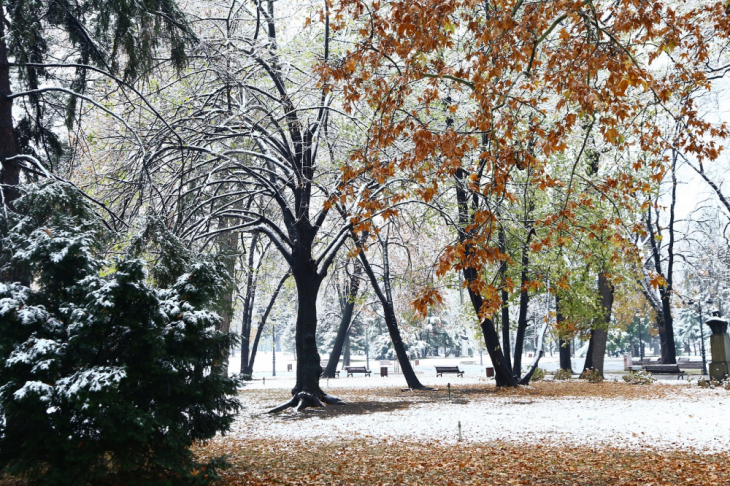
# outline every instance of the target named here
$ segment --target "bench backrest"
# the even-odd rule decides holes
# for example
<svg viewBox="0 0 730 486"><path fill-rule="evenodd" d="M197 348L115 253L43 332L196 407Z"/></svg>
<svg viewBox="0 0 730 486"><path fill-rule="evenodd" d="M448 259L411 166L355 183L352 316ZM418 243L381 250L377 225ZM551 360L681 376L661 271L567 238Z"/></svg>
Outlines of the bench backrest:
<svg viewBox="0 0 730 486"><path fill-rule="evenodd" d="M360 366L362 367L346 367L346 370L351 371L366 370L366 367L364 366Z"/></svg>
<svg viewBox="0 0 730 486"><path fill-rule="evenodd" d="M459 370L458 366L446 367L441 366L437 366L435 367L437 371L459 371Z"/></svg>
<svg viewBox="0 0 730 486"><path fill-rule="evenodd" d="M648 365L644 367L648 370L663 371L672 371L679 370L679 365L677 364L668 364L666 365Z"/></svg>

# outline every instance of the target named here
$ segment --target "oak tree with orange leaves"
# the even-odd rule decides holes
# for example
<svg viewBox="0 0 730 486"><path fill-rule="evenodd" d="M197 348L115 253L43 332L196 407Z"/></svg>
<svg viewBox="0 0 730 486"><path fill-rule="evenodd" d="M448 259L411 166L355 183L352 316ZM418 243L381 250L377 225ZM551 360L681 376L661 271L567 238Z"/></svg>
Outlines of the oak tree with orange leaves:
<svg viewBox="0 0 730 486"><path fill-rule="evenodd" d="M704 161L716 159L720 149L712 139L727 135L725 127L713 127L698 116L693 94L709 89L708 66L722 65L722 51L730 34L730 20L721 1L695 5L680 2L631 0L624 2L583 0L530 1L416 0L341 0L333 25L334 29L356 28L359 39L344 58L323 67L324 79L343 82L347 110L365 101L376 114L366 145L354 153L346 171L353 178L364 174L380 183L402 174L415 182L409 191L427 203L436 197L452 197L459 239L445 250L438 272L461 271L473 305L480 318L485 341L500 385L515 386L521 381L506 365L492 317L501 304L500 283L486 272L508 258L498 245L499 203L515 200L515 175L529 168L542 191L560 191L564 201L551 213L533 221L534 227L553 229L552 236L574 230L576 207L607 199L618 207L633 207L638 193L652 189L638 174L648 172L653 183L664 177L671 149ZM607 170L598 159L590 160L594 143L630 157L631 163L621 171ZM381 190L371 203L385 209L404 196L399 192ZM588 184L576 183L587 160L596 168ZM681 119L683 130L677 137L666 137L667 129ZM616 227L613 214L594 224ZM557 236L540 242L545 248L561 244ZM437 297L420 299L421 310ZM640 221L633 230L644 232Z"/></svg>

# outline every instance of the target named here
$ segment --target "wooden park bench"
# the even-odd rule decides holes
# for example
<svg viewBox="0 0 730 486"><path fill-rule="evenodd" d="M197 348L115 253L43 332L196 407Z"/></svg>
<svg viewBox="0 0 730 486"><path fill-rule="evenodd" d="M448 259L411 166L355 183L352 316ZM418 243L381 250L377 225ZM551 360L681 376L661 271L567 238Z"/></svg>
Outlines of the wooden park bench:
<svg viewBox="0 0 730 486"><path fill-rule="evenodd" d="M366 375L364 376L370 376L372 371L368 370L365 366L357 367L349 366L345 368L347 372L347 377L353 376L354 373L362 373Z"/></svg>
<svg viewBox="0 0 730 486"><path fill-rule="evenodd" d="M655 364L643 366L643 369L653 374L676 374L678 379L684 378L684 371L680 370L679 365L675 364Z"/></svg>
<svg viewBox="0 0 730 486"><path fill-rule="evenodd" d="M457 376L463 377L464 373L463 371L459 370L459 366L437 366L435 367L436 369L437 377L441 376L445 373L450 373L457 374Z"/></svg>
<svg viewBox="0 0 730 486"><path fill-rule="evenodd" d="M692 361L679 359L677 364L681 370L702 370L702 361Z"/></svg>
<svg viewBox="0 0 730 486"><path fill-rule="evenodd" d="M328 362L330 360L321 360L320 365L322 369L322 373L323 375L326 368L327 368ZM339 370L335 370L335 377L339 377L340 372Z"/></svg>

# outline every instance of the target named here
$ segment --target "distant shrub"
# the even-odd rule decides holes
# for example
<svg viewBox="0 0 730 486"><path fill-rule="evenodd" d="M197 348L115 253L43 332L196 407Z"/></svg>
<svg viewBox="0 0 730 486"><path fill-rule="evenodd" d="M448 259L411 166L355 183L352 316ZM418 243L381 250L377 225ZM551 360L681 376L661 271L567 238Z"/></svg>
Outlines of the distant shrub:
<svg viewBox="0 0 730 486"><path fill-rule="evenodd" d="M630 384L643 385L648 385L656 381L656 380L650 372L643 370L640 371L632 372L622 377L625 382Z"/></svg>
<svg viewBox="0 0 730 486"><path fill-rule="evenodd" d="M726 375L724 379L720 381L716 380L710 380L702 378L698 381L698 385L703 388L707 388L711 389L720 388L730 391L730 376Z"/></svg>
<svg viewBox="0 0 730 486"><path fill-rule="evenodd" d="M555 380L568 380L572 379L572 375L571 370L565 369L559 369L555 374Z"/></svg>
<svg viewBox="0 0 730 486"><path fill-rule="evenodd" d="M533 382L539 381L543 380L546 375L546 370L543 369L538 367L534 371L531 377L530 381Z"/></svg>
<svg viewBox="0 0 730 486"><path fill-rule="evenodd" d="M604 377L600 371L595 369L587 369L581 376L581 378L586 380L591 383L600 383L604 381Z"/></svg>

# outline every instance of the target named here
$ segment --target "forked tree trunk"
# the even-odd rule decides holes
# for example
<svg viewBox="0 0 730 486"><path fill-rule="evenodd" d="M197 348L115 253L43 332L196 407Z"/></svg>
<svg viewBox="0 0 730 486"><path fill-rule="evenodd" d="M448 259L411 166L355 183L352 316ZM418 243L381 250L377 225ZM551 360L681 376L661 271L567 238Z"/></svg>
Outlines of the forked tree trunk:
<svg viewBox="0 0 730 486"><path fill-rule="evenodd" d="M360 283L360 278L362 267L359 262L355 259L354 271L349 283L346 293L345 301L341 320L331 353L330 354L327 366L322 376L325 378L334 378L342 352L344 343L348 341L349 331L351 324Z"/></svg>

